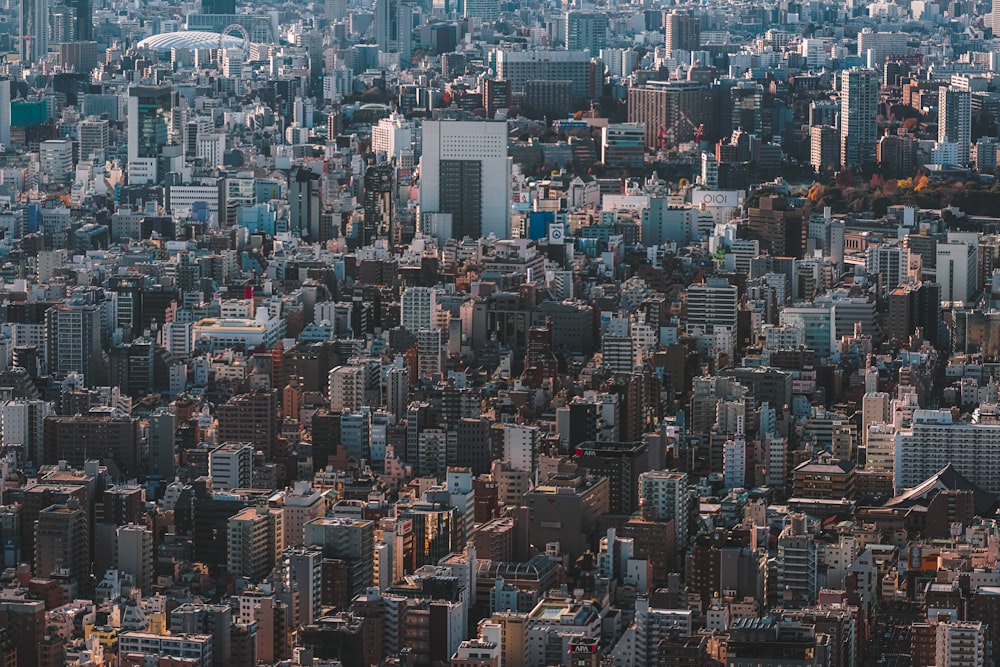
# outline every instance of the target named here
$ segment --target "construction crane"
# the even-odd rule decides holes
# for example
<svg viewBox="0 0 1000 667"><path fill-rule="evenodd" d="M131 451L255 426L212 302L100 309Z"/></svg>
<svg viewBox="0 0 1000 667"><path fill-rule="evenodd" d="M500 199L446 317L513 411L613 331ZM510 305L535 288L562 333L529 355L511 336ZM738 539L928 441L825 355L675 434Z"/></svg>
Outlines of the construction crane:
<svg viewBox="0 0 1000 667"><path fill-rule="evenodd" d="M668 128L660 127L658 135L658 144L661 149L665 149L674 147L679 143L674 138L676 134L676 124L672 127ZM695 124L683 109L678 108L677 113L679 117L683 121L694 130L694 141L696 146L700 144L704 135L704 124Z"/></svg>

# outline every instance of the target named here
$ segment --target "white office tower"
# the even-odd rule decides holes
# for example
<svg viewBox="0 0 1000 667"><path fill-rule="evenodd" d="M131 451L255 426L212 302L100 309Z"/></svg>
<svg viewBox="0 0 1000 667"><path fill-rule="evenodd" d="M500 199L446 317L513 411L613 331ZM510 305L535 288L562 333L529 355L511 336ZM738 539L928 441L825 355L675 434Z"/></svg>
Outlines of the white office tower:
<svg viewBox="0 0 1000 667"><path fill-rule="evenodd" d="M418 133L418 129L413 122L406 119L403 115L394 113L388 117L380 119L377 124L372 126L372 151L376 156L378 160L398 160L402 152L413 148Z"/></svg>
<svg viewBox="0 0 1000 667"><path fill-rule="evenodd" d="M71 141L64 139L54 139L41 142L39 146L39 172L46 177L50 183L64 183L68 181L73 164L73 146Z"/></svg>
<svg viewBox="0 0 1000 667"><path fill-rule="evenodd" d="M679 549L686 549L691 508L690 482L687 473L667 470L640 472L639 479L639 497L644 506L655 511L656 520L673 520L675 527L675 541Z"/></svg>
<svg viewBox="0 0 1000 667"><path fill-rule="evenodd" d="M877 72L870 69L854 68L841 73L841 164L846 167L874 163L877 138L877 118L879 82Z"/></svg>
<svg viewBox="0 0 1000 667"><path fill-rule="evenodd" d="M37 467L43 463L44 423L45 419L50 413L50 404L44 401L23 399L6 402L0 409L0 435L2 435L2 445L6 447L17 445L22 447L24 459L32 461Z"/></svg>
<svg viewBox="0 0 1000 667"><path fill-rule="evenodd" d="M401 326L414 335L422 329L428 329L433 327L434 319L434 314L437 308L435 290L429 287L414 286L404 289L401 299Z"/></svg>
<svg viewBox="0 0 1000 667"><path fill-rule="evenodd" d="M954 143L957 151L956 164L963 167L967 166L970 161L971 127L972 118L971 99L971 93L966 90L959 90L952 88L941 88L939 92L938 117L938 143Z"/></svg>
<svg viewBox="0 0 1000 667"><path fill-rule="evenodd" d="M936 280L941 286L941 301L963 304L973 299L978 289L978 241L974 234L949 233L947 243L938 243L936 250Z"/></svg>
<svg viewBox="0 0 1000 667"><path fill-rule="evenodd" d="M422 213L452 213L452 237L461 239L467 236L476 239L492 235L499 239L509 238L511 225L511 185L512 164L508 156L507 123L502 121L425 121L422 133L423 153L420 162L420 207Z"/></svg>
<svg viewBox="0 0 1000 667"><path fill-rule="evenodd" d="M81 121L78 125L79 151L79 162L83 163L92 161L96 164L101 164L105 162L110 139L110 122L106 119L89 118ZM0 82L0 105L2 105L2 90L3 82ZM4 140L0 136L0 144Z"/></svg>
<svg viewBox="0 0 1000 667"><path fill-rule="evenodd" d="M747 448L746 441L743 431L743 416L738 416L737 421L737 431L733 439L727 440L723 445L724 486L728 489L741 488L745 487L746 467L746 452Z"/></svg>
<svg viewBox="0 0 1000 667"><path fill-rule="evenodd" d="M209 473L214 489L227 490L242 488L249 488L252 482L252 476L254 449L251 443L233 443L222 443L209 453Z"/></svg>
<svg viewBox="0 0 1000 667"><path fill-rule="evenodd" d="M165 347L176 359L185 360L191 356L193 342L192 339L192 323L171 322L164 325L163 334Z"/></svg>

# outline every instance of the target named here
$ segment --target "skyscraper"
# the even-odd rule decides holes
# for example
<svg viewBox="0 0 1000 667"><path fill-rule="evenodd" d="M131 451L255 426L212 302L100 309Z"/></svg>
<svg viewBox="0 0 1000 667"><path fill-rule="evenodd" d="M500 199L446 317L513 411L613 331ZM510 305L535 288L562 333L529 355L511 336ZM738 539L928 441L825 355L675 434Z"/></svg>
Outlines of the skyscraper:
<svg viewBox="0 0 1000 667"><path fill-rule="evenodd" d="M93 9L91 0L64 0L64 2L73 12L75 35L75 41L89 41L93 40Z"/></svg>
<svg viewBox="0 0 1000 667"><path fill-rule="evenodd" d="M76 498L70 498L67 504L51 506L39 512L35 528L35 537L34 572L39 576L46 577L63 569L68 570L80 583L84 583L90 574L90 552L87 513Z"/></svg>
<svg viewBox="0 0 1000 667"><path fill-rule="evenodd" d="M75 295L68 302L54 306L47 311L45 316L47 355L50 373L62 378L73 372L82 374L88 383L96 386L103 378L103 362L101 352L101 322L103 315L99 306L89 302L81 295Z"/></svg>
<svg viewBox="0 0 1000 667"><path fill-rule="evenodd" d="M452 236L460 239L466 236L477 238L493 234L500 240L510 236L510 195L511 165L508 155L506 123L490 121L446 121L426 121L423 126L423 153L420 164L421 181L420 202L422 213L451 213L453 221Z"/></svg>
<svg viewBox="0 0 1000 667"><path fill-rule="evenodd" d="M364 175L364 196L363 200L364 222L362 244L369 245L376 237L389 238L390 242L394 242L393 231L395 170L391 163L382 164L369 166Z"/></svg>
<svg viewBox="0 0 1000 667"><path fill-rule="evenodd" d="M412 5L406 3L401 0L376 0L375 9L374 24L376 43L383 52L399 54L401 65L409 65L411 58L413 21L412 17L413 11Z"/></svg>
<svg viewBox="0 0 1000 667"><path fill-rule="evenodd" d="M290 232L314 242L319 241L320 217L321 208L319 193L319 176L308 169L298 168L290 178L289 189L289 222Z"/></svg>
<svg viewBox="0 0 1000 667"><path fill-rule="evenodd" d="M957 147L957 166L967 166L970 160L971 126L972 116L970 92L951 88L942 87L939 92L938 117L938 141L955 143Z"/></svg>
<svg viewBox="0 0 1000 667"><path fill-rule="evenodd" d="M687 12L675 10L665 16L665 44L667 52L671 54L674 50L693 51L700 49L700 19L692 14Z"/></svg>
<svg viewBox="0 0 1000 667"><path fill-rule="evenodd" d="M878 75L875 70L855 68L842 72L841 89L842 108L841 115L841 164L846 167L874 163L877 139Z"/></svg>
<svg viewBox="0 0 1000 667"><path fill-rule="evenodd" d="M158 163L162 150L168 143L169 116L173 107L173 95L170 86L134 86L129 90L128 107L128 172L130 184L151 183L157 182L160 178Z"/></svg>
<svg viewBox="0 0 1000 667"><path fill-rule="evenodd" d="M26 63L33 63L44 58L48 50L49 10L49 0L21 0L20 11L21 51L21 60Z"/></svg>
<svg viewBox="0 0 1000 667"><path fill-rule="evenodd" d="M566 34L565 41L567 50L588 50L595 55L605 48L607 43L608 18L607 14L602 13L578 11L571 11L566 14Z"/></svg>
<svg viewBox="0 0 1000 667"><path fill-rule="evenodd" d="M10 79L0 79L0 143L6 147L10 145L11 114L11 84Z"/></svg>

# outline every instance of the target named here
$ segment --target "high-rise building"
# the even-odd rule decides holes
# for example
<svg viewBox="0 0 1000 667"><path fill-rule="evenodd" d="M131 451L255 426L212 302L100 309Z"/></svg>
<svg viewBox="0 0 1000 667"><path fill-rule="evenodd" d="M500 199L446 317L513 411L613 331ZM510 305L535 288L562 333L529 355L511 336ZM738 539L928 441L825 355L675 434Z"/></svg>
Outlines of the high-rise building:
<svg viewBox="0 0 1000 667"><path fill-rule="evenodd" d="M139 184L160 182L165 174L160 173L159 165L162 151L168 142L168 130L170 115L174 106L174 94L170 86L134 86L129 89L128 106L128 174L130 184Z"/></svg>
<svg viewBox="0 0 1000 667"><path fill-rule="evenodd" d="M209 454L209 475L212 480L213 489L226 490L251 488L252 479L254 448L250 443L226 442L213 449Z"/></svg>
<svg viewBox="0 0 1000 667"><path fill-rule="evenodd" d="M497 78L511 82L511 93L524 93L528 81L572 81L573 102L589 99L595 94L591 62L591 54L585 51L532 50L522 51L498 50L496 56Z"/></svg>
<svg viewBox="0 0 1000 667"><path fill-rule="evenodd" d="M977 241L969 243L967 239L950 235L947 243L938 243L936 249L936 273L937 283L941 285L941 301L963 304L972 299L978 290L978 256Z"/></svg>
<svg viewBox="0 0 1000 667"><path fill-rule="evenodd" d="M86 460L97 458L114 460L123 474L135 475L140 473L141 426L138 418L110 409L93 409L89 414L55 415L46 417L44 424L44 464L54 464L64 460L74 467L82 469Z"/></svg>
<svg viewBox="0 0 1000 667"><path fill-rule="evenodd" d="M843 166L848 167L874 163L877 143L877 120L879 79L876 70L858 68L843 71L841 77L841 162Z"/></svg>
<svg viewBox="0 0 1000 667"><path fill-rule="evenodd" d="M646 148L669 148L681 143L694 141L699 126L704 125L703 134L712 137L712 118L714 114L715 104L712 92L708 87L696 81L671 81L667 82L649 81L644 86L630 87L628 94L628 123L644 123Z"/></svg>
<svg viewBox="0 0 1000 667"><path fill-rule="evenodd" d="M344 560L348 570L348 585L352 596L360 594L372 584L374 569L373 557L374 547L375 523L370 520L323 517L307 522L304 527L304 537L305 545L321 549L324 558Z"/></svg>
<svg viewBox="0 0 1000 667"><path fill-rule="evenodd" d="M277 390L261 390L235 396L217 407L218 429L218 442L250 442L257 450L262 450L267 458L276 450L279 430L277 407Z"/></svg>
<svg viewBox="0 0 1000 667"><path fill-rule="evenodd" d="M574 460L578 467L593 476L606 477L609 483L609 509L610 513L629 516L638 511L638 492L640 475L648 470L649 464L648 446L643 442L604 442L593 441L582 443L576 450Z"/></svg>
<svg viewBox="0 0 1000 667"><path fill-rule="evenodd" d="M398 423L405 416L409 390L409 369L405 366L390 368L386 373L386 409Z"/></svg>
<svg viewBox="0 0 1000 667"><path fill-rule="evenodd" d="M689 334L697 331L710 335L723 327L735 332L737 320L738 289L723 278L708 277L705 282L691 285L687 291L687 327Z"/></svg>
<svg viewBox="0 0 1000 667"><path fill-rule="evenodd" d="M364 178L363 217L364 221L361 242L365 246L369 245L377 238L388 238L390 242L394 241L395 192L395 169L391 163L381 163L381 164L369 166L365 172Z"/></svg>
<svg viewBox="0 0 1000 667"><path fill-rule="evenodd" d="M88 162L92 161L98 164L103 164L106 158L110 137L109 128L110 122L106 119L88 118L78 123L79 157L81 162Z"/></svg>
<svg viewBox="0 0 1000 667"><path fill-rule="evenodd" d="M665 15L665 44L667 53L672 55L674 50L689 51L696 51L700 49L700 19L691 13L674 9Z"/></svg>
<svg viewBox="0 0 1000 667"><path fill-rule="evenodd" d="M991 664L992 648L987 639L987 626L981 622L965 622L951 621L938 623L936 628L935 659L934 664L943 667L972 667L980 665Z"/></svg>
<svg viewBox="0 0 1000 667"><path fill-rule="evenodd" d="M235 0L201 0L201 12L204 14L214 15L225 14L236 14L236 4Z"/></svg>
<svg viewBox="0 0 1000 667"><path fill-rule="evenodd" d="M609 22L608 15L604 13L580 11L569 11L566 16L566 29L565 42L567 50L573 51L578 50L586 50L595 55L605 48L607 43L607 34Z"/></svg>
<svg viewBox="0 0 1000 667"><path fill-rule="evenodd" d="M1000 433L1000 425L993 423L967 423L955 421L950 410L924 410L918 409L913 412L912 420L908 427L904 425L897 431L895 453L894 482L897 492L916 486L939 472L949 465L971 482L991 494L1000 491L1000 482L992 472L1000 462L1000 451L995 445Z"/></svg>
<svg viewBox="0 0 1000 667"><path fill-rule="evenodd" d="M148 431L147 444L148 448L147 471L150 477L168 481L174 479L175 467L175 437L177 420L175 414L166 409L159 409L150 414L148 421Z"/></svg>
<svg viewBox="0 0 1000 667"><path fill-rule="evenodd" d="M388 117L384 118L372 126L371 151L376 155L376 159L399 163L403 152L413 150L419 131L412 121L408 120L401 114L392 114Z"/></svg>
<svg viewBox="0 0 1000 667"><path fill-rule="evenodd" d="M773 256L801 258L805 249L808 225L804 219L803 211L789 206L787 198L781 195L765 195L760 197L758 205L748 207L748 229L751 234L764 242Z"/></svg>
<svg viewBox="0 0 1000 667"><path fill-rule="evenodd" d="M294 235L308 239L312 242L319 242L323 240L320 234L320 224L321 208L319 186L320 177L309 169L297 168L289 180L289 231Z"/></svg>
<svg viewBox="0 0 1000 667"><path fill-rule="evenodd" d="M639 488L638 495L641 503L644 507L655 511L654 517L658 520L664 521L673 520L676 543L681 550L686 549L691 512L691 493L689 479L687 473L676 471L661 470L642 473L639 477Z"/></svg>
<svg viewBox="0 0 1000 667"><path fill-rule="evenodd" d="M830 174L838 169L840 162L840 134L837 128L826 125L810 127L810 164L817 173L824 174Z"/></svg>
<svg viewBox="0 0 1000 667"><path fill-rule="evenodd" d="M374 25L376 42L380 50L386 53L399 53L401 67L409 65L412 55L413 6L402 0L376 0L375 6Z"/></svg>
<svg viewBox="0 0 1000 667"><path fill-rule="evenodd" d="M48 51L49 20L49 0L20 0L20 9L21 61L29 64L34 63L45 58Z"/></svg>
<svg viewBox="0 0 1000 667"><path fill-rule="evenodd" d="M423 213L448 213L452 215L452 237L459 239L469 236L476 239L492 234L498 239L509 239L511 222L511 177L512 163L508 157L507 126L505 122L487 121L426 121L423 125L423 152L420 164L421 179L420 204Z"/></svg>
<svg viewBox="0 0 1000 667"><path fill-rule="evenodd" d="M153 582L153 538L152 533L146 526L131 524L117 528L115 544L116 549L115 564L118 570L131 577L136 587L145 593L149 593Z"/></svg>
<svg viewBox="0 0 1000 667"><path fill-rule="evenodd" d="M506 109L510 106L511 96L510 82L505 80L493 79L485 79L482 81L483 101L482 105L486 112L486 116L491 119L495 118L497 111L501 109Z"/></svg>
<svg viewBox="0 0 1000 667"><path fill-rule="evenodd" d="M71 10L73 22L73 41L78 42L93 41L93 11L92 0L62 0L62 3Z"/></svg>
<svg viewBox="0 0 1000 667"><path fill-rule="evenodd" d="M50 411L50 403L40 400L17 400L4 403L0 408L0 431L3 447L18 445L22 448L23 455L37 466L43 461L44 421Z"/></svg>
<svg viewBox="0 0 1000 667"><path fill-rule="evenodd" d="M0 78L0 142L5 148L10 145L11 138L10 134L11 126L11 83L9 79L5 78Z"/></svg>
<svg viewBox="0 0 1000 667"><path fill-rule="evenodd" d="M259 581L269 574L280 554L283 540L283 528L281 509L271 509L262 506L245 508L228 520L227 539L227 564L230 575Z"/></svg>
<svg viewBox="0 0 1000 667"><path fill-rule="evenodd" d="M960 90L950 87L942 87L939 91L938 116L938 141L955 143L957 150L957 165L963 167L968 166L970 159L971 127L972 121L971 92L967 90Z"/></svg>
<svg viewBox="0 0 1000 667"><path fill-rule="evenodd" d="M499 17L500 5L493 0L465 0L462 3L465 18L481 18L484 23L496 21Z"/></svg>
<svg viewBox="0 0 1000 667"><path fill-rule="evenodd" d="M70 498L67 504L53 505L39 512L35 527L34 573L41 577L46 577L66 569L81 584L86 584L90 575L90 551L87 512L80 504L76 498Z"/></svg>

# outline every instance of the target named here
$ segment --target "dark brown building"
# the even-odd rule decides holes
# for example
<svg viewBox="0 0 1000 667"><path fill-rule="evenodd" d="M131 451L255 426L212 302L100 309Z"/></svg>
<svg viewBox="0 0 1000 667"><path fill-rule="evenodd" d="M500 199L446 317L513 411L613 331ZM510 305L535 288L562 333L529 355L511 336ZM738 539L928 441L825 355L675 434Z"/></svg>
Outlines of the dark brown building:
<svg viewBox="0 0 1000 667"><path fill-rule="evenodd" d="M112 460L124 476L134 476L139 474L141 434L140 424L137 418L110 410L70 416L50 416L45 419L43 431L44 449L44 464L56 464L64 460L72 467L82 470L87 459Z"/></svg>
<svg viewBox="0 0 1000 667"><path fill-rule="evenodd" d="M218 407L217 413L218 421L218 442L250 442L270 460L277 452L279 430L277 390L268 389L234 396Z"/></svg>
<svg viewBox="0 0 1000 667"><path fill-rule="evenodd" d="M804 221L803 211L790 208L786 197L779 195L765 195L760 197L757 207L748 207L748 231L751 238L760 239L773 256L801 258L806 245L807 226Z"/></svg>

